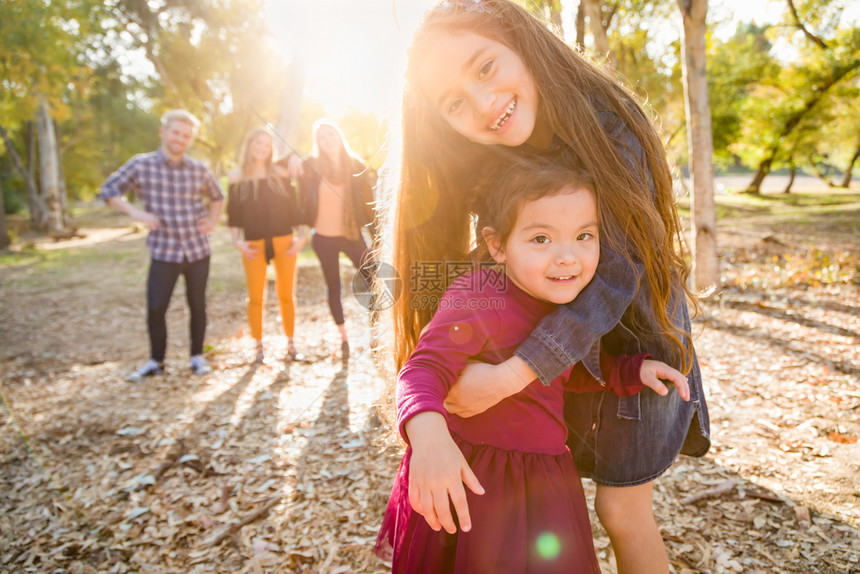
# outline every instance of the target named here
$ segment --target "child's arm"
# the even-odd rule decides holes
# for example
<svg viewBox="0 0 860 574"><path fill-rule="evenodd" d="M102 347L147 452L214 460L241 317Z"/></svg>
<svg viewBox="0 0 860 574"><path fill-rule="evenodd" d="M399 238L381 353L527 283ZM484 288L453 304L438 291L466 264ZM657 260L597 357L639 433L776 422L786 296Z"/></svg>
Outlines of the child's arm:
<svg viewBox="0 0 860 574"><path fill-rule="evenodd" d="M505 398L522 390L537 378L547 384L577 362L586 357L602 336L610 331L620 321L624 311L633 301L637 284L637 271L626 258L601 245L600 261L594 277L573 302L563 305L545 317L529 338L520 346L512 357L497 365L475 363L468 365L450 391L445 404L450 413L465 417L473 416L486 410ZM564 337L563 345L556 333L574 333L577 335Z"/></svg>
<svg viewBox="0 0 860 574"><path fill-rule="evenodd" d="M574 392L608 391L622 397L635 395L647 386L662 396L668 394L668 388L660 379L667 380L675 385L681 398L688 402L690 394L687 378L681 373L665 363L651 359L648 354L614 356L602 352L600 359L601 370L605 375L605 386L595 379L581 362L574 366L570 373L565 389Z"/></svg>
<svg viewBox="0 0 860 574"><path fill-rule="evenodd" d="M483 494L484 490L450 435L444 416L437 412L427 411L416 415L406 422L404 428L412 447L409 472L409 498L412 508L424 517L430 527L437 532L442 528L452 534L458 530L450 509L453 505L461 529L467 533L472 527L463 483L478 495Z"/></svg>
<svg viewBox="0 0 860 574"><path fill-rule="evenodd" d="M497 311L490 309L476 309L469 300L482 294L465 288L466 277L462 282L453 284L445 294L433 318L421 335L416 348L398 375L397 392L397 421L401 434L411 448L409 484L410 503L415 511L423 515L433 530L442 528L451 533L456 532L456 524L450 510L452 503L461 527L466 531L471 525L463 483L478 495L484 491L449 432L443 400L469 358L478 354L500 326Z"/></svg>

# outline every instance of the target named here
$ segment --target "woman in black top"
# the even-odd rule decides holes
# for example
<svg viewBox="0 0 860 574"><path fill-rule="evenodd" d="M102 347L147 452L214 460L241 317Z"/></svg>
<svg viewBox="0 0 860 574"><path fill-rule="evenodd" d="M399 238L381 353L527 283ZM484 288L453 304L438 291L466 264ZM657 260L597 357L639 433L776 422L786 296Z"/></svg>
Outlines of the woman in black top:
<svg viewBox="0 0 860 574"><path fill-rule="evenodd" d="M302 207L306 222L313 227L311 243L319 259L326 283L329 308L341 336L342 359L349 357L349 345L341 299L340 269L338 259L341 252L346 253L369 287L371 283L371 262L367 245L360 230L369 226L371 237L375 236L374 200L371 174L350 149L337 124L327 119L320 119L314 125L312 155L303 167L299 183Z"/></svg>
<svg viewBox="0 0 860 574"><path fill-rule="evenodd" d="M268 262L273 261L276 273L276 289L281 311L283 329L287 339L287 358L295 357L294 329L295 317L294 282L297 256L306 240L303 226L294 238L293 230L302 222L295 191L290 181L287 170L273 163L273 135L265 128L259 127L251 130L245 138L240 157L240 166L228 174L229 187L227 214L234 247L242 254L248 291L248 319L252 336L256 341L256 362L262 362L264 356L262 340L264 295Z"/></svg>

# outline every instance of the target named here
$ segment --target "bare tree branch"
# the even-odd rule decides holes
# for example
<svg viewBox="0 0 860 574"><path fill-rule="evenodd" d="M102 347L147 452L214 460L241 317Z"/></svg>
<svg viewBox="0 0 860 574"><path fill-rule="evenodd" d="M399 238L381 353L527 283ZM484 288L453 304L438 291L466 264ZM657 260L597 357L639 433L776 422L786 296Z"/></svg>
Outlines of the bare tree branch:
<svg viewBox="0 0 860 574"><path fill-rule="evenodd" d="M826 43L807 29L801 21L794 5L793 0L786 0L793 18L795 22L795 26L803 32L805 36L823 50L826 50L828 47Z"/></svg>

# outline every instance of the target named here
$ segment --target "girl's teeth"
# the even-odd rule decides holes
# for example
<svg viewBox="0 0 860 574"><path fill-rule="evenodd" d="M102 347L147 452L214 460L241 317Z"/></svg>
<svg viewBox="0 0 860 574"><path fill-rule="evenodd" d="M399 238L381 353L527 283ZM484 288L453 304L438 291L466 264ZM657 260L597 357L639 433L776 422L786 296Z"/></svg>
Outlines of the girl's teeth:
<svg viewBox="0 0 860 574"><path fill-rule="evenodd" d="M494 123L491 127L492 130L498 130L505 123L512 113L516 106L516 99L511 101L511 102L504 112Z"/></svg>

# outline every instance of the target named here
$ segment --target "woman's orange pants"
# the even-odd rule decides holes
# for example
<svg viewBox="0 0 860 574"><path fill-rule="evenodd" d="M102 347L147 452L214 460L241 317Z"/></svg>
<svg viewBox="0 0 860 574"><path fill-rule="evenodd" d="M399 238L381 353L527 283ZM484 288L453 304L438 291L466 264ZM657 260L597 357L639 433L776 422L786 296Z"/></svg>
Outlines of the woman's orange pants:
<svg viewBox="0 0 860 574"><path fill-rule="evenodd" d="M297 257L285 255L293 242L293 235L273 237L274 256L272 260L276 274L276 293L279 301L284 333L289 338L293 338L295 321L295 311L294 288ZM267 265L265 254L265 240L248 241L251 247L257 250L257 256L252 260L242 257L246 278L248 297L247 311L252 337L258 341L262 339L263 329L263 312Z"/></svg>

